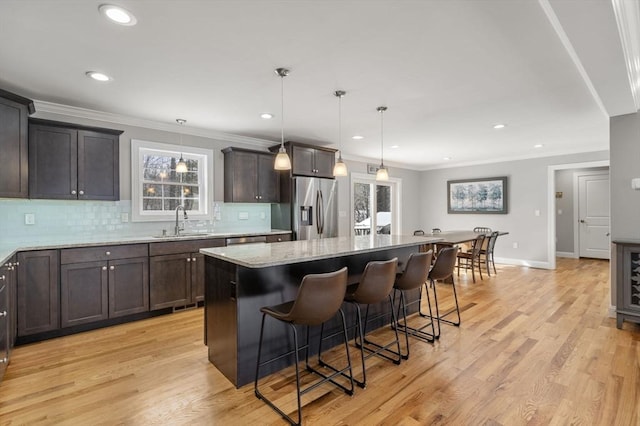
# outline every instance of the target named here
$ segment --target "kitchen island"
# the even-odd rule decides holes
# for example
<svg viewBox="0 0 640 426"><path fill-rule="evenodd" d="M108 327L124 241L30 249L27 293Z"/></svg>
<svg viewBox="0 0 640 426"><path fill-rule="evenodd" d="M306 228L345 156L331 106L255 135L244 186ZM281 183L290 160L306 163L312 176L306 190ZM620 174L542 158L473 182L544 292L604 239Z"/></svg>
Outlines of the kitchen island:
<svg viewBox="0 0 640 426"><path fill-rule="evenodd" d="M400 264L404 264L410 255L426 244L438 242L440 238L391 235L365 235L367 236L344 237L265 244L254 244L205 249L200 251L205 257L205 337L208 347L208 358L237 388L254 380L261 317L260 308L285 302L295 298L300 283L304 275L334 271L346 266L349 270L350 282L356 282L368 262L374 260L386 260L397 257ZM264 358L268 359L289 350L291 337L285 324L269 322L265 326L263 349ZM260 370L264 376L292 364L293 356L282 358ZM354 323L354 314L349 308L345 312L349 325ZM385 304L372 308L372 315L389 307ZM384 325L385 320L381 319L372 327ZM327 325L331 329L339 327L337 322ZM327 347L337 344L337 340L328 342Z"/></svg>

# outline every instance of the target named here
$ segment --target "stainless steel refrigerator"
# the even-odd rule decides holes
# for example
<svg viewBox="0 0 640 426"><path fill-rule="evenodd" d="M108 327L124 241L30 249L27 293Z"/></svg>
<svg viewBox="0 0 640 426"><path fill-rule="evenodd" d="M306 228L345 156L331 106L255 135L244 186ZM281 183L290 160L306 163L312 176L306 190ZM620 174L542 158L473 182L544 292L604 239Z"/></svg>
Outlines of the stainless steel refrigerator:
<svg viewBox="0 0 640 426"><path fill-rule="evenodd" d="M337 237L338 231L337 188L337 180L309 177L293 177L292 182L292 196L291 203L292 229L295 240L307 240L320 238Z"/></svg>

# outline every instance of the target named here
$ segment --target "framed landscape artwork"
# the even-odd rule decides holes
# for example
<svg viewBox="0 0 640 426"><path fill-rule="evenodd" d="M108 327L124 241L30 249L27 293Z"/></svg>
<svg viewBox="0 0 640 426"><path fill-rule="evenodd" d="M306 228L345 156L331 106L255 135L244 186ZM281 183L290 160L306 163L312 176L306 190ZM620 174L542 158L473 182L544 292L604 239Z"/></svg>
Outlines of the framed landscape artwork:
<svg viewBox="0 0 640 426"><path fill-rule="evenodd" d="M447 181L448 207L448 213L453 214L463 214L467 213L478 214L505 214L508 212L507 195L507 176L503 177L497 177Z"/></svg>

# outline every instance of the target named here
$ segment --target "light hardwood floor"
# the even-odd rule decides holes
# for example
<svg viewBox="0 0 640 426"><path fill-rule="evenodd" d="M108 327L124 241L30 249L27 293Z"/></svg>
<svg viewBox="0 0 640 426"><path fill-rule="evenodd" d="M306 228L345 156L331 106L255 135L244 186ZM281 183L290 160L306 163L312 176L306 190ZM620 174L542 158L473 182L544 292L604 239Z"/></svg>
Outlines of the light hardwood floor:
<svg viewBox="0 0 640 426"><path fill-rule="evenodd" d="M302 399L305 424L394 425L509 425L533 424L640 425L640 326L626 322L622 331L615 328L615 321L606 316L609 304L608 261L558 259L558 270L552 271L499 265L498 275L473 283L462 274L457 283L462 312L462 327L443 326L442 338L435 345L411 340L411 358L399 366L373 358L368 365L368 386L351 397L326 385ZM207 351L202 342L203 310L198 309L24 346L16 348L0 390L0 424L57 424L80 425L113 424L141 425L152 424L280 425L285 421L253 395L252 384L237 390L207 361ZM265 380L265 389L293 410L294 400L291 391L292 368ZM439 296L446 305L449 287L438 285Z"/></svg>

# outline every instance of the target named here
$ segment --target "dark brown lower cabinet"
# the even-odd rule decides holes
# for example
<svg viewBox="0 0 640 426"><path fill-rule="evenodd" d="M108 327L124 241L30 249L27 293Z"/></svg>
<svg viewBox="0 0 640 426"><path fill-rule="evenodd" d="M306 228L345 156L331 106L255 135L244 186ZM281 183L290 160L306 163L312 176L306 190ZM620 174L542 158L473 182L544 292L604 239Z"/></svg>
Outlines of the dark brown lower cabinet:
<svg viewBox="0 0 640 426"><path fill-rule="evenodd" d="M60 325L59 309L60 305L59 280L59 250L41 250L37 251L20 252L17 257L18 263L17 301L18 320L17 324L18 336L22 336L59 329Z"/></svg>
<svg viewBox="0 0 640 426"><path fill-rule="evenodd" d="M225 246L224 239L211 239L207 240L199 240L155 243L150 245L149 249L150 259L150 309L153 310L171 307L184 307L204 300L204 256L197 251L201 248Z"/></svg>
<svg viewBox="0 0 640 426"><path fill-rule="evenodd" d="M9 336L9 322L8 318L9 304L9 294L7 282L7 275L0 272L0 381L1 381L9 361L9 353L10 349Z"/></svg>
<svg viewBox="0 0 640 426"><path fill-rule="evenodd" d="M62 249L61 260L61 328L142 312L149 311L149 290L148 257L129 257L147 255L147 245L124 245L122 246L108 246L83 249ZM77 262L77 260L100 259L92 261Z"/></svg>

